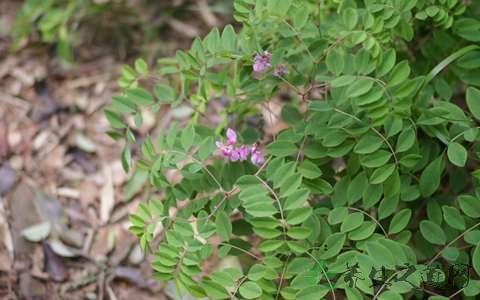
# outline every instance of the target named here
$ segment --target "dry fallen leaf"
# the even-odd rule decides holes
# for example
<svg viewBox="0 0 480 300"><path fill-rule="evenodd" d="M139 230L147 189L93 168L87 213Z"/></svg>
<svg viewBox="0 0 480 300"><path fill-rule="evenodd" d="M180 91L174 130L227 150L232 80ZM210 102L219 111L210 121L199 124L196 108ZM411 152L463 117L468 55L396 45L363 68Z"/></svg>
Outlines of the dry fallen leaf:
<svg viewBox="0 0 480 300"><path fill-rule="evenodd" d="M100 204L100 218L102 225L108 222L115 203L114 195L114 191L111 168L106 164L103 169L104 176L105 180L103 187L101 191Z"/></svg>
<svg viewBox="0 0 480 300"><path fill-rule="evenodd" d="M3 199L0 197L0 271L4 271L6 272L10 271L12 264L14 260L14 255L13 242L11 234L8 223L7 224L6 214L3 203Z"/></svg>
<svg viewBox="0 0 480 300"><path fill-rule="evenodd" d="M4 195L9 191L11 190L17 180L17 174L15 170L7 163L5 163L0 166L0 196Z"/></svg>
<svg viewBox="0 0 480 300"><path fill-rule="evenodd" d="M48 242L51 248L55 253L56 254L63 257L75 257L77 254L71 249L59 240L58 239L54 239Z"/></svg>
<svg viewBox="0 0 480 300"><path fill-rule="evenodd" d="M56 282L60 282L65 281L68 277L68 271L66 267L62 261L54 252L51 247L48 243L44 241L42 245L43 246L44 256L45 258L44 269L49 275L52 280Z"/></svg>
<svg viewBox="0 0 480 300"><path fill-rule="evenodd" d="M50 222L43 222L26 228L21 231L21 235L26 239L29 241L34 242L38 242L43 240L49 236L51 230L51 226Z"/></svg>

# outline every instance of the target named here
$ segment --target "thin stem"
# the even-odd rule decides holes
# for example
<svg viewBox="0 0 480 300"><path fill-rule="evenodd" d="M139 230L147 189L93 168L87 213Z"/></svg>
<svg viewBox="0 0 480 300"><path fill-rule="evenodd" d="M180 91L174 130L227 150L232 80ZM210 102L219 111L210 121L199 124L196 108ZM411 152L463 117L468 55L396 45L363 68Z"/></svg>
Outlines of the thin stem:
<svg viewBox="0 0 480 300"><path fill-rule="evenodd" d="M203 170L205 170L207 173L214 181L222 192L226 192L225 191L218 180L217 179L204 164L192 156L180 151L172 150L170 151L173 153L175 153L187 156L188 157L193 161L201 166Z"/></svg>
<svg viewBox="0 0 480 300"><path fill-rule="evenodd" d="M441 255L444 250L452 245L461 238L467 233L480 226L480 222L479 222L466 230L445 246L428 262L427 266L430 266L437 258L441 256Z"/></svg>
<svg viewBox="0 0 480 300"><path fill-rule="evenodd" d="M307 137L307 135L305 135L300 146L296 159L297 164L300 158L301 154L303 151Z"/></svg>
<svg viewBox="0 0 480 300"><path fill-rule="evenodd" d="M452 299L457 295L462 292L465 288L465 287L455 292L451 295L447 298L449 299Z"/></svg>
<svg viewBox="0 0 480 300"><path fill-rule="evenodd" d="M247 250L241 248L237 246L230 244L221 242L221 243L218 244L231 247L244 253L256 259L256 260L260 260L260 257L259 257L251 252Z"/></svg>
<svg viewBox="0 0 480 300"><path fill-rule="evenodd" d="M374 132L383 140L390 150L394 158L396 165L398 165L398 160L395 152L392 146L388 140L376 129L373 127L368 127ZM345 115L359 122L363 123L363 121L357 117L351 114L336 108L334 108L334 111Z"/></svg>
<svg viewBox="0 0 480 300"><path fill-rule="evenodd" d="M480 127L473 127L475 128L470 128L458 134L453 138L450 141L451 143L456 141L457 139L463 135L468 131L472 129L479 129Z"/></svg>
<svg viewBox="0 0 480 300"><path fill-rule="evenodd" d="M398 166L398 160L395 151L390 143L378 130L373 127L371 127L369 128L373 131L386 143L390 150L394 158L396 166L397 164Z"/></svg>
<svg viewBox="0 0 480 300"><path fill-rule="evenodd" d="M384 91L387 95L390 100L393 100L393 98L390 92L387 87L387 84L383 81L377 78L369 76L358 76L358 77L367 79L372 81L378 84Z"/></svg>
<svg viewBox="0 0 480 300"><path fill-rule="evenodd" d="M278 288L277 290L275 299L277 300L281 290L285 274L290 257L290 255L289 254L284 264L284 267L283 267L279 283Z"/></svg>
<svg viewBox="0 0 480 300"><path fill-rule="evenodd" d="M239 280L237 287L236 285L235 289L232 294L231 297L232 300L235 299L235 295L238 291L238 290L242 284L247 278L246 276L243 276L240 281Z"/></svg>
<svg viewBox="0 0 480 300"><path fill-rule="evenodd" d="M309 256L317 263L325 277L328 283L331 290L332 295L334 300L336 300L335 290L326 272L320 263L313 255L308 252L304 252Z"/></svg>
<svg viewBox="0 0 480 300"><path fill-rule="evenodd" d="M285 230L286 223L282 206L280 200L274 190L262 179L256 174L255 175L255 176L273 196L278 205L281 219L283 234L283 238L286 239L286 228Z"/></svg>
<svg viewBox="0 0 480 300"><path fill-rule="evenodd" d="M387 283L400 273L400 272L404 270L399 270L394 273L388 278L387 279L380 288L374 296L373 300L376 300L380 294L382 290L386 287Z"/></svg>
<svg viewBox="0 0 480 300"><path fill-rule="evenodd" d="M372 216L366 212L360 209L359 209L352 207L348 207L348 209L356 211L361 213L367 216L372 220L379 226L383 233L384 233L385 237L389 238L389 236L385 229L384 228L379 221Z"/></svg>

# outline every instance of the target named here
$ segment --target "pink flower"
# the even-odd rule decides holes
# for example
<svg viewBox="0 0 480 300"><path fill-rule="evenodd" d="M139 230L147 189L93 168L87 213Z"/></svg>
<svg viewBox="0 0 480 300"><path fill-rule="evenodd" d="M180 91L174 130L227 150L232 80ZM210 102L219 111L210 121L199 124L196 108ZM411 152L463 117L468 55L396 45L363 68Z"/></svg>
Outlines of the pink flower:
<svg viewBox="0 0 480 300"><path fill-rule="evenodd" d="M232 145L236 143L237 141L237 137L236 133L233 129L229 128L228 128L226 132L227 141L227 145Z"/></svg>
<svg viewBox="0 0 480 300"><path fill-rule="evenodd" d="M218 141L216 142L217 150L217 154L225 158L230 158L233 148L231 145L225 145L222 143Z"/></svg>
<svg viewBox="0 0 480 300"><path fill-rule="evenodd" d="M264 51L264 53L262 54L256 54L255 59L254 57L253 71L258 73L262 72L272 65L270 65L271 54L268 51Z"/></svg>
<svg viewBox="0 0 480 300"><path fill-rule="evenodd" d="M256 145L254 145L251 150L251 161L253 165L259 166L264 163L264 157L262 152L258 149Z"/></svg>
<svg viewBox="0 0 480 300"><path fill-rule="evenodd" d="M287 67L283 65L280 65L276 67L272 74L273 76L277 77L281 77L285 75L288 71Z"/></svg>
<svg viewBox="0 0 480 300"><path fill-rule="evenodd" d="M250 148L247 146L244 145L234 150L238 153L239 159L241 161L243 161L247 159L249 154L250 154Z"/></svg>
<svg viewBox="0 0 480 300"><path fill-rule="evenodd" d="M216 145L217 149L216 153L220 156L229 160L232 162L241 161L247 160L249 155L252 163L258 166L264 163L264 158L262 152L258 149L256 145L251 146L243 145L236 147L234 146L237 142L237 136L236 132L232 128L228 128L226 132L226 144L220 141L216 141Z"/></svg>

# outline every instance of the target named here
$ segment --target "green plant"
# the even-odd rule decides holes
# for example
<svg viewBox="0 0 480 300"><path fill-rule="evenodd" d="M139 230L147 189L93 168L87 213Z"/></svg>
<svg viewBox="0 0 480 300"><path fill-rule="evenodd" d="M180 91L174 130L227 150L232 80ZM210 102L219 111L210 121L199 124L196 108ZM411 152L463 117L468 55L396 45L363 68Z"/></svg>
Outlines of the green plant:
<svg viewBox="0 0 480 300"><path fill-rule="evenodd" d="M28 37L32 41L44 43L55 47L58 57L65 62L73 62L79 55L77 50L80 46L97 54L99 50L91 46L100 45L102 49L111 47L109 54L135 53L142 49L141 46L147 44L152 41L152 37L157 37L166 20L170 18L182 18L182 12L191 10L196 1L187 2L183 5L178 7L166 1L138 0L133 1L121 0L25 0L17 14L10 34L12 38L14 50L18 49ZM212 4L212 9L225 7L218 1Z"/></svg>
<svg viewBox="0 0 480 300"><path fill-rule="evenodd" d="M14 23L11 34L14 41L14 48L17 47L22 39L27 37L36 30L38 30L41 42L51 43L55 43L59 57L65 61L72 61L72 39L71 32L73 27L77 26L79 21L84 18L86 13L91 13L102 6L86 0L70 0L66 1L52 0L39 1L35 0L27 0L20 9Z"/></svg>
<svg viewBox="0 0 480 300"><path fill-rule="evenodd" d="M204 39L196 38L189 51L178 51L174 59L161 59L156 70L149 70L143 60L137 60L133 68L126 66L119 81L122 91L104 113L115 130L108 132L112 138L126 140L121 160L127 172L133 164L132 153L137 138L133 132L143 122L140 108L156 110L163 105L189 104L195 111L187 125L172 124L167 132L140 140L142 157L136 161L136 174L142 173L155 195L130 216L131 231L139 237L142 248L153 253L152 266L158 279L175 281L179 289L197 297L254 299L344 299L398 299L462 295L474 299L480 292L480 206L478 161L480 108L480 21L477 5L454 0L308 1L282 0L236 0L234 17L242 25L239 31L228 25L221 32L215 28ZM261 122L253 125L249 120L267 101L280 94L288 98L280 117L289 127L271 139L262 133ZM215 130L201 124L209 103L221 97L230 99L223 112L223 121ZM208 272L201 264L209 258L239 255L242 268L229 268ZM467 272L452 274L452 268L461 264L473 266L469 282ZM237 130L228 130L226 140L220 137L226 126ZM155 80L152 89L142 84Z"/></svg>

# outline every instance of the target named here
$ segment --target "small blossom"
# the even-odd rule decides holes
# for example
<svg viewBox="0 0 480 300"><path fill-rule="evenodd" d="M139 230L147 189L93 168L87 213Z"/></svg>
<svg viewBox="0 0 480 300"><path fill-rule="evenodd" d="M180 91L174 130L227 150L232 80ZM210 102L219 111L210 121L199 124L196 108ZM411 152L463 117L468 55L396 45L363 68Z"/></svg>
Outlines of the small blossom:
<svg viewBox="0 0 480 300"><path fill-rule="evenodd" d="M225 158L230 158L231 154L233 151L233 147L230 145L225 145L222 143L218 141L216 142L217 150L217 154Z"/></svg>
<svg viewBox="0 0 480 300"><path fill-rule="evenodd" d="M282 65L278 65L274 70L272 74L273 76L277 77L281 77L287 74L288 70L286 66Z"/></svg>
<svg viewBox="0 0 480 300"><path fill-rule="evenodd" d="M271 54L268 51L264 51L264 53L262 54L256 54L255 59L254 57L253 71L258 73L262 72L272 65L270 65Z"/></svg>
<svg viewBox="0 0 480 300"><path fill-rule="evenodd" d="M254 165L259 166L264 163L264 159L263 154L256 146L253 146L251 150L251 161Z"/></svg>
<svg viewBox="0 0 480 300"><path fill-rule="evenodd" d="M226 132L227 141L227 145L234 145L237 141L237 137L236 133L233 129L229 128L228 128Z"/></svg>
<svg viewBox="0 0 480 300"><path fill-rule="evenodd" d="M230 157L230 161L235 162L239 160L240 160L240 156L239 152L235 149L231 152Z"/></svg>
<svg viewBox="0 0 480 300"><path fill-rule="evenodd" d="M250 148L247 146L244 145L236 149L236 153L237 152L239 156L239 160L242 161L246 160L247 159L249 154L250 154Z"/></svg>

